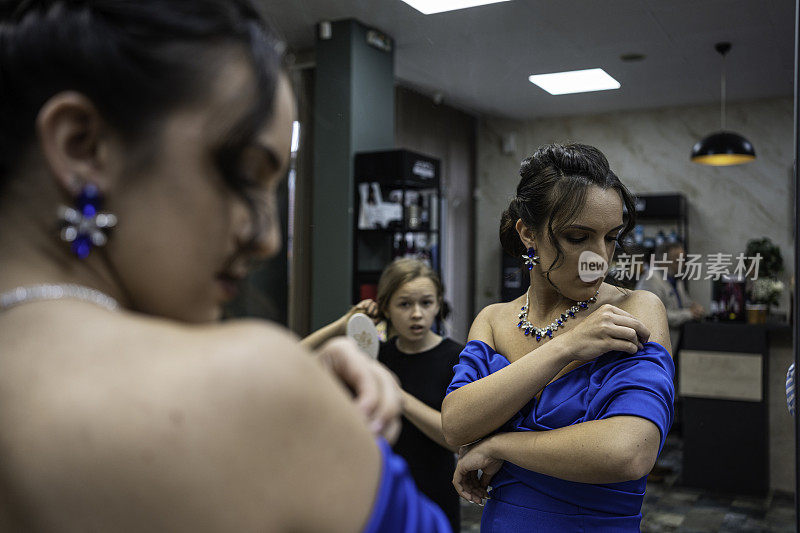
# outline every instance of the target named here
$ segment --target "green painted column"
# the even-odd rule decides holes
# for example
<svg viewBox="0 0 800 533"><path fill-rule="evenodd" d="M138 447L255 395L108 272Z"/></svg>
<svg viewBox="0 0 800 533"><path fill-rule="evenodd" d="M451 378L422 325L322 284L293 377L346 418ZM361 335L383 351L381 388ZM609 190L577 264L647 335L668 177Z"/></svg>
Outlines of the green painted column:
<svg viewBox="0 0 800 533"><path fill-rule="evenodd" d="M393 42L383 34L354 20L343 20L319 25L317 30L314 104L312 249L311 290L311 328L315 330L341 316L351 305L353 257L353 226L355 217L353 168L354 154L361 151L387 150L394 147L394 79Z"/></svg>

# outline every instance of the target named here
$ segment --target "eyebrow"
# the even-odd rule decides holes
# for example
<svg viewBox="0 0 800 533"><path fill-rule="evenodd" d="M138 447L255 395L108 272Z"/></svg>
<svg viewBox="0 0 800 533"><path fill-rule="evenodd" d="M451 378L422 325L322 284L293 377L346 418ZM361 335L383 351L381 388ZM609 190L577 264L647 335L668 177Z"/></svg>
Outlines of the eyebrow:
<svg viewBox="0 0 800 533"><path fill-rule="evenodd" d="M572 228L579 229L592 233L596 233L596 232L593 228L581 225L571 225L566 228ZM625 224L622 224L618 226L607 231L609 232L618 230L623 228Z"/></svg>

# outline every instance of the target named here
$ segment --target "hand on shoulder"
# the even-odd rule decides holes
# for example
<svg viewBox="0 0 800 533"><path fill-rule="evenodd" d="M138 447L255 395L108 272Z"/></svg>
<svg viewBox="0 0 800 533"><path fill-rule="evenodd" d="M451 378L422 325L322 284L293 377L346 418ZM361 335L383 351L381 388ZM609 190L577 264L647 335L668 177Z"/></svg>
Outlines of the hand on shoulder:
<svg viewBox="0 0 800 533"><path fill-rule="evenodd" d="M645 324L650 332L649 341L658 343L672 353L666 310L663 303L659 297L650 291L644 290L632 290L616 305L626 311Z"/></svg>
<svg viewBox="0 0 800 533"><path fill-rule="evenodd" d="M606 288L605 293L599 300L598 305L579 323L553 341L563 344L572 358L581 361L588 361L608 351L624 351L632 354L642 349L643 343L650 341L658 343L670 350L666 313L660 300L654 295L645 291L613 290Z"/></svg>

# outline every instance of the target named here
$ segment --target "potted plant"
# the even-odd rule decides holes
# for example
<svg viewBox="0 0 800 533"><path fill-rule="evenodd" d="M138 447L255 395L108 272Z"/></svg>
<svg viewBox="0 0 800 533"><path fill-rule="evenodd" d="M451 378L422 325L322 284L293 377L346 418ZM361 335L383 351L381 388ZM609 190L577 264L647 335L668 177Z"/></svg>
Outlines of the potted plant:
<svg viewBox="0 0 800 533"><path fill-rule="evenodd" d="M758 277L763 277L776 278L783 270L783 260L780 248L776 245L767 237L759 239L751 239L747 244L745 255L747 257L754 257L758 254L761 257L759 266Z"/></svg>
<svg viewBox="0 0 800 533"><path fill-rule="evenodd" d="M778 305L781 294L784 288L784 284L776 278L783 270L783 260L780 248L767 237L748 241L745 256L750 257L760 256L758 275L749 281L747 315L749 323L765 323L770 307Z"/></svg>

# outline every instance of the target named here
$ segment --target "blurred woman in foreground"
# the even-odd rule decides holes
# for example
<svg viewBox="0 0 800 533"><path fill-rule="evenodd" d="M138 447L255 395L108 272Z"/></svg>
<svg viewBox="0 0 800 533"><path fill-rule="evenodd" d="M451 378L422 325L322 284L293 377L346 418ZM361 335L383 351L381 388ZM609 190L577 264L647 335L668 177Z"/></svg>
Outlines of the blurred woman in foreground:
<svg viewBox="0 0 800 533"><path fill-rule="evenodd" d="M258 321L215 322L253 261L273 255L280 246L274 192L287 167L294 107L292 91L282 68L282 51L250 0L28 1L4 2L0 8L0 306L0 376L1 530L74 531L344 531L448 531L442 512L418 493L403 464L374 433L396 434L401 394L390 376L344 341L333 341L313 359L284 328ZM355 407L348 390L329 375L335 374L356 394Z"/></svg>

